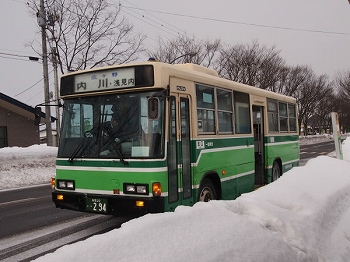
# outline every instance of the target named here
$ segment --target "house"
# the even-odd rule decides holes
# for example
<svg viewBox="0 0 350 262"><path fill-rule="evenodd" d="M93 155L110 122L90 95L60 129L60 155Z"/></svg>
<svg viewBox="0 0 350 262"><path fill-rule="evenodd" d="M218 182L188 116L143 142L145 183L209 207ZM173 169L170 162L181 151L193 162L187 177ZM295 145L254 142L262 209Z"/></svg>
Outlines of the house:
<svg viewBox="0 0 350 262"><path fill-rule="evenodd" d="M34 125L34 108L21 102L2 93L0 93L0 148L17 146L20 147L25 147L40 143L40 136L39 127ZM45 115L46 114L42 113L41 118L41 123L45 123ZM55 118L51 117L51 121L54 122Z"/></svg>

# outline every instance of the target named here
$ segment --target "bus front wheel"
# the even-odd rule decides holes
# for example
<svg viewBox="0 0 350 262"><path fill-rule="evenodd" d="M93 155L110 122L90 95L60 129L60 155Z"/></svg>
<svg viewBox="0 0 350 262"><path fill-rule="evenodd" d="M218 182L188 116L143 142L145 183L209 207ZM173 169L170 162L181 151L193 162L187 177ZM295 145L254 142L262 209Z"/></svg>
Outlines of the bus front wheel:
<svg viewBox="0 0 350 262"><path fill-rule="evenodd" d="M198 201L204 202L208 202L211 200L216 200L217 198L217 196L215 188L211 181L208 179L204 179L201 184L201 185L199 189L199 196Z"/></svg>
<svg viewBox="0 0 350 262"><path fill-rule="evenodd" d="M272 181L276 181L281 175L281 171L279 163L276 160L273 164L272 171Z"/></svg>

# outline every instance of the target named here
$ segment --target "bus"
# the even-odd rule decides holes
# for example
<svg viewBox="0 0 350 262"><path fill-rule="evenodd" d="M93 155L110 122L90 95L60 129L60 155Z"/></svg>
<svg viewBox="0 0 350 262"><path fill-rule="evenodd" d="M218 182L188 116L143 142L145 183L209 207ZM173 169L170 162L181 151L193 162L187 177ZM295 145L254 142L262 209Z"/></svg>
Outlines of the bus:
<svg viewBox="0 0 350 262"><path fill-rule="evenodd" d="M56 163L56 175L52 182L53 186L52 199L56 207L85 212L117 215L154 213L174 211L178 205L193 206L197 201L230 200L276 180L286 171L299 165L299 142L296 99L290 97L220 78L215 70L189 63L175 65L153 61L146 62L112 66L69 73L62 76L60 86L60 96L63 101L63 108L61 132Z"/></svg>

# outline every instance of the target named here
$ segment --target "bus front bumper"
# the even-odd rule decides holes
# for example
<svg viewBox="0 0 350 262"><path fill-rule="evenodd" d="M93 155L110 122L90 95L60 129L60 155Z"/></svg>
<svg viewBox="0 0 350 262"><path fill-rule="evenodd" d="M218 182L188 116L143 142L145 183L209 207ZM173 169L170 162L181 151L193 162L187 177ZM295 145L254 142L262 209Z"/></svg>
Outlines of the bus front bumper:
<svg viewBox="0 0 350 262"><path fill-rule="evenodd" d="M67 209L84 212L105 214L122 215L143 215L149 213L159 213L164 212L164 198L160 197L143 197L111 195L99 195L60 191L56 190L52 192L52 200L55 204L57 208Z"/></svg>

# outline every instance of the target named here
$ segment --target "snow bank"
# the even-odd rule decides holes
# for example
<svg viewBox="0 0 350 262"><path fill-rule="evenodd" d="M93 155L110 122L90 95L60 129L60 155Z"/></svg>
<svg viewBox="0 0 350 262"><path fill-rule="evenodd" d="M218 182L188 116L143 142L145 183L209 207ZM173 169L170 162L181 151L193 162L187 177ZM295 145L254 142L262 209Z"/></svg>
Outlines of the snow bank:
<svg viewBox="0 0 350 262"><path fill-rule="evenodd" d="M343 159L350 162L350 137L348 138L344 141L343 141L342 145Z"/></svg>
<svg viewBox="0 0 350 262"><path fill-rule="evenodd" d="M30 185L44 183L50 184L50 177L55 176L55 161L57 153L57 147L49 147L45 145L34 145L26 148L16 147L8 147L0 149L0 189L13 188Z"/></svg>

